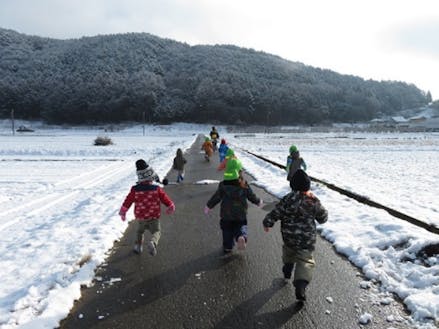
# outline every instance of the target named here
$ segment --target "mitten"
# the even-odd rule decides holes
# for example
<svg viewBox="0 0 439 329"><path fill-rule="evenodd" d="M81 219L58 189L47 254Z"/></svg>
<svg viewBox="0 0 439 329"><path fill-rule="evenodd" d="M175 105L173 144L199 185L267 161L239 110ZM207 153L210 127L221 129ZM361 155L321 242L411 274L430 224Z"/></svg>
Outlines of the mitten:
<svg viewBox="0 0 439 329"><path fill-rule="evenodd" d="M207 206L205 206L204 210L204 214L207 215L208 215L208 214L211 209Z"/></svg>
<svg viewBox="0 0 439 329"><path fill-rule="evenodd" d="M174 213L175 211L175 206L173 202L168 208L167 207L166 213L169 214L169 215Z"/></svg>
<svg viewBox="0 0 439 329"><path fill-rule="evenodd" d="M169 182L167 178L165 178L162 180L162 184L165 186L168 185Z"/></svg>
<svg viewBox="0 0 439 329"><path fill-rule="evenodd" d="M122 221L125 221L126 219L126 213L128 210L129 209L123 206L120 209L119 214L121 218Z"/></svg>

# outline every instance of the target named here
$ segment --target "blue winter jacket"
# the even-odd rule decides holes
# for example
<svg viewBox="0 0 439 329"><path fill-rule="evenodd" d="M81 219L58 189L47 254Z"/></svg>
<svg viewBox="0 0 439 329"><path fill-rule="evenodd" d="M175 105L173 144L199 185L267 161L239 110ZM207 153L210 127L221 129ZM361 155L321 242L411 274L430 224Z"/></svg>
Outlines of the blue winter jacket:
<svg viewBox="0 0 439 329"><path fill-rule="evenodd" d="M219 152L220 162L221 162L225 159L227 151L230 148L226 145L228 144L220 144L218 151Z"/></svg>

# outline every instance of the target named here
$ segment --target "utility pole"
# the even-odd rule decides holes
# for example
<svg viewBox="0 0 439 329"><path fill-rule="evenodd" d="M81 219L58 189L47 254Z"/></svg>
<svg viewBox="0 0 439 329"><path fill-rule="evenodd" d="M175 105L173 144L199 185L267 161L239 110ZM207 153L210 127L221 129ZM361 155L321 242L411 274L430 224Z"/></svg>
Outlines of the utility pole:
<svg viewBox="0 0 439 329"><path fill-rule="evenodd" d="M14 111L12 108L11 112L11 116L12 128L12 134L15 135L15 124L14 115Z"/></svg>
<svg viewBox="0 0 439 329"><path fill-rule="evenodd" d="M142 115L143 123L143 136L145 136L145 113L144 111Z"/></svg>

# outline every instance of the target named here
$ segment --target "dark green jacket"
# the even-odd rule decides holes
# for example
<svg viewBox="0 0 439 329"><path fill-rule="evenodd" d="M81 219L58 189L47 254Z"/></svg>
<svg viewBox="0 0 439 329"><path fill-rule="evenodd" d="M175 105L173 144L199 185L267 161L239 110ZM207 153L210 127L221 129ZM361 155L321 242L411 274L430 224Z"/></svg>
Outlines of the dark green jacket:
<svg viewBox="0 0 439 329"><path fill-rule="evenodd" d="M247 200L255 204L259 204L260 200L254 193L246 182L242 188L239 180L229 180L220 182L217 190L207 203L207 206L211 209L221 201L220 215L221 221L228 221L243 222L247 223L247 213L248 205Z"/></svg>

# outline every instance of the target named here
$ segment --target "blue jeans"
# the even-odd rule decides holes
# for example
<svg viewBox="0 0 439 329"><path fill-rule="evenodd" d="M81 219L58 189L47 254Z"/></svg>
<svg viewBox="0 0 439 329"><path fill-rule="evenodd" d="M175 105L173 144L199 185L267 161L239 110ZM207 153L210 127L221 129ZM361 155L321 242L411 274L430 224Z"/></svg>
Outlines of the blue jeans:
<svg viewBox="0 0 439 329"><path fill-rule="evenodd" d="M226 250L232 250L238 237L243 236L247 242L247 225L239 222L233 225L221 225L222 230L223 242L223 249Z"/></svg>
<svg viewBox="0 0 439 329"><path fill-rule="evenodd" d="M177 183L178 183L184 180L184 170L178 170L177 173Z"/></svg>

